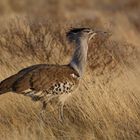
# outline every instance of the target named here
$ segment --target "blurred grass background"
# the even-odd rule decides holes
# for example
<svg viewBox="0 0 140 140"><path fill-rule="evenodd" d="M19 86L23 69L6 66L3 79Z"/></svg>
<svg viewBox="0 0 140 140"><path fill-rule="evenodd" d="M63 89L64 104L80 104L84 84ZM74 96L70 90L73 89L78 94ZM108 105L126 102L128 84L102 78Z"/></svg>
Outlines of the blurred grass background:
<svg viewBox="0 0 140 140"><path fill-rule="evenodd" d="M65 120L63 124L59 122L58 117L57 104L49 105L48 110L46 110L46 117L43 121L40 115L41 104L37 102L32 102L29 98L19 95L10 93L0 96L0 136L2 140L30 140L28 139L37 140L107 140L140 140L140 80L140 39L139 41L140 35L140 4L139 0L99 0L73 0L69 1L61 0L25 0L21 1L15 0L1 0L0 5L0 80L2 80L10 75L15 73L21 69L28 66L41 63L56 64L65 64L69 62L74 47L68 44L65 37L65 32L72 27L90 27L101 30L112 31L112 36L108 39L106 38L90 43L89 48L87 70L79 88L68 101L64 109Z"/></svg>

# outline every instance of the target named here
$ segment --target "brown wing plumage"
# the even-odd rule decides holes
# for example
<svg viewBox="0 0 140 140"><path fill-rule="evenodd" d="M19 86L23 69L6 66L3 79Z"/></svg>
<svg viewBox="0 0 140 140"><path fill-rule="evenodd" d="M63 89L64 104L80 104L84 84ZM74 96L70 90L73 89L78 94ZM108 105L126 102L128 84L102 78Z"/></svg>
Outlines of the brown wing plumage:
<svg viewBox="0 0 140 140"><path fill-rule="evenodd" d="M0 94L2 94L11 91L29 96L34 100L36 100L45 99L47 95L52 95L56 94L60 95L64 93L66 93L66 94L71 92L76 88L77 88L79 81L79 76L77 72L71 67L68 65L51 65L42 64L38 65L35 65L24 69L20 71L16 74L6 79L0 83Z"/></svg>
<svg viewBox="0 0 140 140"><path fill-rule="evenodd" d="M1 82L0 83L0 94L4 94L4 93L12 91L13 85L15 82L26 74L33 70L33 69L37 69L36 68L44 66L44 64L38 64L40 65L35 65L28 67L24 69L23 69L16 74L11 76L7 78Z"/></svg>
<svg viewBox="0 0 140 140"><path fill-rule="evenodd" d="M58 65L48 65L50 66L42 67L38 67L27 73L23 76L18 79L14 84L13 86L13 90L16 92L20 92L24 91L28 89L30 89L34 90L38 92L39 91L46 91L50 89L54 84L64 83L66 82L70 82L77 86L78 82L78 79L74 77L78 77L78 75L76 71L71 68L71 67L66 65L62 66Z"/></svg>

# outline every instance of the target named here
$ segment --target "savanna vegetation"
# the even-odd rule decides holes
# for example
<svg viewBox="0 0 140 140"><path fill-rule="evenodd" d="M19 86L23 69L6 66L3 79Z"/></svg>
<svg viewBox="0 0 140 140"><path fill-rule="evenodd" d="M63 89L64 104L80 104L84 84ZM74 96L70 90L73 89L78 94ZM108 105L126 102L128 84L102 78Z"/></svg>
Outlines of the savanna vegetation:
<svg viewBox="0 0 140 140"><path fill-rule="evenodd" d="M66 41L65 32L72 27L88 27L111 32L112 36L108 38L97 39L89 44L89 48L87 69L79 88L68 101L64 108L64 121L62 124L58 119L58 110L57 101L49 105L45 113L46 117L44 120L40 115L41 104L38 102L33 102L30 98L20 95L12 93L8 93L0 96L0 139L3 140L140 140L140 51L140 15L140 0L99 0L101 1L95 0L73 0L69 1L63 0L26 0L22 1L14 0L1 0L0 3L0 81L9 76L16 73L21 69L34 64L44 63L53 64L64 64L68 63L72 54L74 47Z"/></svg>

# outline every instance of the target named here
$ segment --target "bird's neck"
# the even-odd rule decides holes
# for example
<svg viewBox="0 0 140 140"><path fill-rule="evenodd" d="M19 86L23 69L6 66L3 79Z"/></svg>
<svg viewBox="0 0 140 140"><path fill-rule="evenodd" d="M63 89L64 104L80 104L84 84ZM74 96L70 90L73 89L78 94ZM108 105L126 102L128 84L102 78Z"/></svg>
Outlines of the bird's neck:
<svg viewBox="0 0 140 140"><path fill-rule="evenodd" d="M76 42L76 48L73 55L72 59L70 63L70 66L74 68L78 73L80 77L82 77L85 69L87 57L88 45L86 38L85 40L80 40L79 38Z"/></svg>

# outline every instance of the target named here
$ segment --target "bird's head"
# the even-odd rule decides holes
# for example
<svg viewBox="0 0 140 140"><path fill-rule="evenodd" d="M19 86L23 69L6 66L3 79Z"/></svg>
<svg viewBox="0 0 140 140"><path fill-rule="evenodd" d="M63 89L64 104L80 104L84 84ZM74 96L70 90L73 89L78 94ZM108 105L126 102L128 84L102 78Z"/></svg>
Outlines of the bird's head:
<svg viewBox="0 0 140 140"><path fill-rule="evenodd" d="M80 40L86 40L88 42L92 39L96 39L96 37L103 35L103 36L107 36L108 34L108 32L99 31L88 28L74 28L70 30L69 30L66 35L67 38L69 42L74 42Z"/></svg>
<svg viewBox="0 0 140 140"><path fill-rule="evenodd" d="M92 29L88 28L74 28L70 30L69 30L66 35L68 40L68 41L73 42L74 42L80 39L85 40L86 38L87 41L91 39L95 34L96 36L96 31L95 33Z"/></svg>

